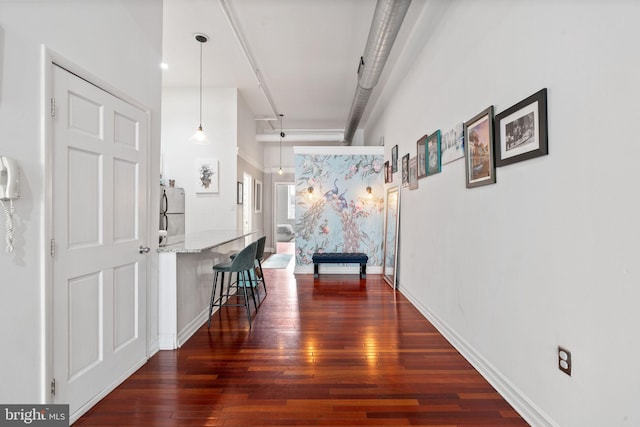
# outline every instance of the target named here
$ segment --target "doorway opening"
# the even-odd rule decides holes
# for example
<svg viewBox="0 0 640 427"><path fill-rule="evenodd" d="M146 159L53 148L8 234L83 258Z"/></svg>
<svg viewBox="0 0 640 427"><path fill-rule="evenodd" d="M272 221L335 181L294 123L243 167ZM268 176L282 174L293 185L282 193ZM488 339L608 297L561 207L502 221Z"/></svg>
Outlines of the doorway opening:
<svg viewBox="0 0 640 427"><path fill-rule="evenodd" d="M295 183L291 182L277 182L275 185L275 200L274 207L275 211L274 218L274 235L275 247L274 249L276 253L288 253L293 254L295 249Z"/></svg>
<svg viewBox="0 0 640 427"><path fill-rule="evenodd" d="M242 228L244 233L250 232L252 228L252 210L253 212L252 203L253 198L252 195L252 189L253 177L247 173L243 173L243 193L242 197L243 207L242 212L243 210Z"/></svg>

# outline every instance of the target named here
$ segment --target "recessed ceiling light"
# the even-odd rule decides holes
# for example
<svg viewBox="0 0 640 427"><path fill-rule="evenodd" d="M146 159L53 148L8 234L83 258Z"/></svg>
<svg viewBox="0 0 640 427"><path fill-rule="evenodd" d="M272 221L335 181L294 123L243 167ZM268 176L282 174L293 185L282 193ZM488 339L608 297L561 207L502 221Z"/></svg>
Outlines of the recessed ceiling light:
<svg viewBox="0 0 640 427"><path fill-rule="evenodd" d="M164 70L168 69L169 67L167 63L163 62L160 64L160 68Z"/></svg>

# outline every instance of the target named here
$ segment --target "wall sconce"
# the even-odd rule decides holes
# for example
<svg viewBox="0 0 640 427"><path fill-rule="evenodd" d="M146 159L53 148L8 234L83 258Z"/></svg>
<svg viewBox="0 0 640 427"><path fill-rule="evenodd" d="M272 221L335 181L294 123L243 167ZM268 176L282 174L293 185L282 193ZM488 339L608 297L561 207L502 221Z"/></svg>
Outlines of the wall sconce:
<svg viewBox="0 0 640 427"><path fill-rule="evenodd" d="M368 194L368 198L371 199L373 198L372 192L372 188L369 186L366 187L366 191Z"/></svg>
<svg viewBox="0 0 640 427"><path fill-rule="evenodd" d="M314 188L313 186L309 186L307 190L308 194L307 195L309 199L312 199L313 197Z"/></svg>

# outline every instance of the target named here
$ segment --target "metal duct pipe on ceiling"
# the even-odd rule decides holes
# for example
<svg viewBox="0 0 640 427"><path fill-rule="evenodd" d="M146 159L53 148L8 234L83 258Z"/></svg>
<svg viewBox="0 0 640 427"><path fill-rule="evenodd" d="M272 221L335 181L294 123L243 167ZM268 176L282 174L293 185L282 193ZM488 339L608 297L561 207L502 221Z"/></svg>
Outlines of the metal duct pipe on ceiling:
<svg viewBox="0 0 640 427"><path fill-rule="evenodd" d="M412 0L378 0L364 52L358 71L358 83L345 129L344 138L345 144L351 144L352 141L373 89L377 84L392 47Z"/></svg>
<svg viewBox="0 0 640 427"><path fill-rule="evenodd" d="M342 130L330 131L324 130L320 130L315 132L285 131L287 139L287 143L298 142L342 142L344 139ZM256 134L256 142L279 142L279 133L265 133L263 134Z"/></svg>

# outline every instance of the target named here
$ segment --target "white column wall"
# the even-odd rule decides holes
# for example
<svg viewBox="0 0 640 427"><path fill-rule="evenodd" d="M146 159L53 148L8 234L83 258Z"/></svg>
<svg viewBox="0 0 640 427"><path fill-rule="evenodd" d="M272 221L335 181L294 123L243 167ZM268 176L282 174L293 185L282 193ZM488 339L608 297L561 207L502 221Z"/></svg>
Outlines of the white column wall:
<svg viewBox="0 0 640 427"><path fill-rule="evenodd" d="M237 118L237 135L238 155L258 169L263 169L264 159L264 144L256 141L256 125L254 115L243 97L239 94L237 98L237 107L238 111Z"/></svg>
<svg viewBox="0 0 640 427"><path fill-rule="evenodd" d="M419 191L402 190L399 265L400 288L534 425L555 425L568 427L640 425L640 367L637 362L640 284L640 197L634 177L640 152L634 133L640 95L640 56L638 52L640 3L629 1L589 1L489 0L481 1L428 2L411 45L404 47L404 68L398 66L365 131L367 145L376 145L384 135L386 159L390 159L392 146L398 143L400 157L408 152L415 156L417 138L440 128L443 132L494 104L497 114L540 89L548 87L549 155L497 169L497 184L466 190L463 160L444 166L441 174L421 180ZM557 345L566 346L573 354L573 376L566 376L557 369Z"/></svg>
<svg viewBox="0 0 640 427"><path fill-rule="evenodd" d="M153 0L113 1L52 0L48 1L0 1L0 32L5 34L0 53L0 154L14 157L19 163L21 175L21 198L15 201L15 252L6 254L2 243L0 259L0 340L3 349L0 353L0 403L43 403L48 397L46 342L48 299L51 283L46 281L44 266L48 256L44 240L45 220L44 144L42 123L45 119L42 86L42 45L148 107L151 112L150 176L158 176L159 150L160 115L162 3ZM157 332L157 310L152 302L157 300L157 271L157 255L150 254L148 291L149 339ZM4 213L0 217L0 236L4 243ZM150 195L157 200L157 190Z"/></svg>
<svg viewBox="0 0 640 427"><path fill-rule="evenodd" d="M188 142L198 126L199 116L199 88L163 88L162 109L162 166L164 180L175 179L175 186L185 188L185 223L186 233L192 233L204 230L217 229L237 229L236 209L242 207L236 203L237 137L237 88L203 88L203 100L202 123L204 131L210 141L209 145L200 145ZM197 178L195 167L196 158L217 158L219 167L219 193L195 194Z"/></svg>
<svg viewBox="0 0 640 427"><path fill-rule="evenodd" d="M238 118L237 122L238 140L237 180L242 181L243 172L249 173L254 179L263 182L262 193L262 197L263 205L265 197L269 197L269 191L265 192L264 183L264 144L256 141L256 127L255 116L242 96L239 93L238 100ZM257 213L255 211L254 201L252 201L252 229L262 232L264 228L263 220L264 216L264 209ZM237 213L237 224L241 227L243 219L243 212L240 205L238 206ZM254 194L255 187L251 193ZM257 235L253 237L261 237Z"/></svg>

